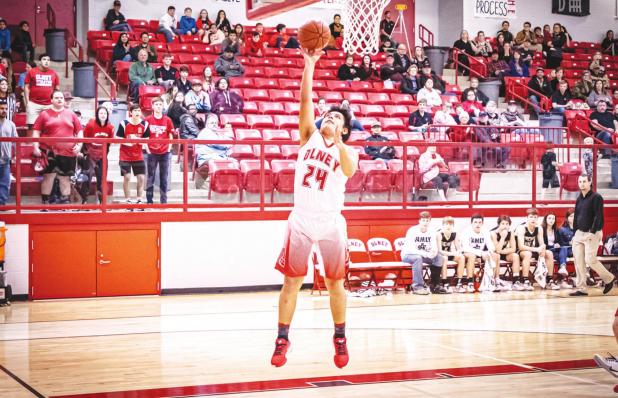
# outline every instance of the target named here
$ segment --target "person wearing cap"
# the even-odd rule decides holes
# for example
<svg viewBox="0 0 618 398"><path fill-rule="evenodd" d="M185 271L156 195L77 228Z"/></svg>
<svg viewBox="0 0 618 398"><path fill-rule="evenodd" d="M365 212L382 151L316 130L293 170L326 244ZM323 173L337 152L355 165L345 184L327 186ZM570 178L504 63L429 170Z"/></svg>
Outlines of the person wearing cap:
<svg viewBox="0 0 618 398"><path fill-rule="evenodd" d="M235 58L233 49L228 47L224 49L224 52L217 59L215 63L215 70L219 75L227 78L231 77L235 77L242 76L245 70L242 64Z"/></svg>
<svg viewBox="0 0 618 398"><path fill-rule="evenodd" d="M421 72L419 79L420 86L424 88L427 79L433 79L433 87L441 92L444 92L446 87L446 82L443 80L436 74L432 71L429 60L425 60L422 65Z"/></svg>
<svg viewBox="0 0 618 398"><path fill-rule="evenodd" d="M113 8L109 9L106 16L104 20L105 29L109 31L130 31L132 30L126 21L124 15L120 11L121 6L121 2L117 0L113 1Z"/></svg>
<svg viewBox="0 0 618 398"><path fill-rule="evenodd" d="M394 65L394 55L389 53L386 57L385 63L380 68L380 78L384 81L388 80L395 81L401 81L403 78L402 74L398 72L396 65Z"/></svg>
<svg viewBox="0 0 618 398"><path fill-rule="evenodd" d="M210 112L211 108L210 98L208 94L203 90L202 82L198 79L192 80L192 90L188 92L185 96L185 105L188 109L189 105L195 105L198 113L205 113Z"/></svg>
<svg viewBox="0 0 618 398"><path fill-rule="evenodd" d="M11 165L11 161L15 152L16 147L16 143L3 141L4 142L0 142L0 206L6 204L9 198L11 175L10 171ZM0 138L18 138L16 126L12 121L8 119L8 103L4 100L0 100Z"/></svg>
<svg viewBox="0 0 618 398"><path fill-rule="evenodd" d="M129 88L129 96L133 102L139 102L139 87L142 85L153 85L156 81L154 71L151 65L148 61L148 53L144 48L138 51L138 61L134 62L129 69L129 79L130 83Z"/></svg>
<svg viewBox="0 0 618 398"><path fill-rule="evenodd" d="M548 80L545 76L544 69L540 67L536 69L535 76L529 80L528 85L529 90L528 93L528 97L532 105L534 112L530 115L538 118L538 114L540 113L541 109L539 105L541 99L539 94L550 98L552 92L550 84Z"/></svg>
<svg viewBox="0 0 618 398"><path fill-rule="evenodd" d="M387 161L392 159L396 157L395 148L387 145L379 146L368 145L363 149L367 155L371 156L373 160L380 159ZM390 140L381 134L381 124L377 121L372 124L371 129L371 136L366 139L367 142L386 142Z"/></svg>
<svg viewBox="0 0 618 398"><path fill-rule="evenodd" d="M488 76L501 78L510 72L510 68L508 63L501 59L499 59L499 55L500 55L498 51L494 50L491 55L490 61L487 65Z"/></svg>

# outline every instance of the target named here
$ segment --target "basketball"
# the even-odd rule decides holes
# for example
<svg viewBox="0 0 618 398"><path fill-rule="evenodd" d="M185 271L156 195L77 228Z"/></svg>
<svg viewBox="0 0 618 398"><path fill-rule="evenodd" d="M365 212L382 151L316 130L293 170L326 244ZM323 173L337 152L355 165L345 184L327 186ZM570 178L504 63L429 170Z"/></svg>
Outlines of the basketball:
<svg viewBox="0 0 618 398"><path fill-rule="evenodd" d="M331 37L330 30L327 25L320 21L309 21L299 28L298 35L298 39L302 47L310 51L324 48L328 43Z"/></svg>

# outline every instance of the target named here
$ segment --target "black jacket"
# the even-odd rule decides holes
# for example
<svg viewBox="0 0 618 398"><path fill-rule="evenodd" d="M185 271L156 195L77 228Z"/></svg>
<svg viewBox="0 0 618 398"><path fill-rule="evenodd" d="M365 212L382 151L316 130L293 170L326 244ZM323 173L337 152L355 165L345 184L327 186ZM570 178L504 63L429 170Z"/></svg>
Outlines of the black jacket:
<svg viewBox="0 0 618 398"><path fill-rule="evenodd" d="M33 44L31 36L29 32L21 29L18 29L15 34L15 37L12 43L11 47L13 51L18 52L22 52L28 50L32 52L33 50Z"/></svg>
<svg viewBox="0 0 618 398"><path fill-rule="evenodd" d="M340 66L338 70L337 77L340 80L352 80L356 78L360 78L360 76L358 72L358 70L354 65L350 66L346 65L348 64L344 64Z"/></svg>
<svg viewBox="0 0 618 398"><path fill-rule="evenodd" d="M575 214L573 230L587 232L595 233L603 229L604 223L604 218L603 209L604 205L602 196L596 192L590 191L585 197L580 193L576 201L575 210Z"/></svg>
<svg viewBox="0 0 618 398"><path fill-rule="evenodd" d="M401 82L400 89L401 92L407 94L415 95L419 91L421 87L420 85L417 77L411 77L406 74Z"/></svg>
<svg viewBox="0 0 618 398"><path fill-rule="evenodd" d="M412 63L412 61L406 53L402 57L398 52L394 52L394 64L397 68L397 70L401 73L405 73L409 67Z"/></svg>
<svg viewBox="0 0 618 398"><path fill-rule="evenodd" d="M109 9L107 14L104 20L106 30L110 30L110 29L113 25L113 21L118 20L119 20L119 23L126 23L125 18L123 14L119 12L117 16L114 10L113 9Z"/></svg>
<svg viewBox="0 0 618 398"><path fill-rule="evenodd" d="M543 80L540 84L536 76L531 78L528 84L529 88L541 93L548 97L550 97L552 93L552 91L549 83L546 77L543 77ZM534 93L530 92L529 91L528 96L537 95Z"/></svg>
<svg viewBox="0 0 618 398"><path fill-rule="evenodd" d="M434 84L433 88L438 90L443 93L445 92L446 82L441 79L433 72L431 72L431 77L434 82ZM428 75L421 74L419 78L418 79L421 87L424 87L425 83L429 77Z"/></svg>
<svg viewBox="0 0 618 398"><path fill-rule="evenodd" d="M461 102L463 102L467 99L467 95L469 91L474 91L476 96L477 100L483 104L483 106L486 106L490 99L480 90L478 88L475 90L471 88L468 88L463 91L461 98Z"/></svg>

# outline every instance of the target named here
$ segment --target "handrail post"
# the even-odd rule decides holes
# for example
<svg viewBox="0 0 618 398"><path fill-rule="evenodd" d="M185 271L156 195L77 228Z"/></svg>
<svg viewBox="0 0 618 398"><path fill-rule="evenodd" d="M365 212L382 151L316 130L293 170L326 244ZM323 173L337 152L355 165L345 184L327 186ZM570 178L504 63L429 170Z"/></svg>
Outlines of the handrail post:
<svg viewBox="0 0 618 398"><path fill-rule="evenodd" d="M531 204L532 202L532 207L536 207L537 198L536 197L536 179L537 170L536 159L536 143L533 143L532 148L531 169L532 167L532 197Z"/></svg>
<svg viewBox="0 0 618 398"><path fill-rule="evenodd" d="M98 92L99 88L98 79L98 65L95 61L94 65L93 70L95 86L95 92L94 103L95 113L98 105Z"/></svg>
<svg viewBox="0 0 618 398"><path fill-rule="evenodd" d="M474 164L473 159L473 152L474 150L473 145L470 141L469 143L467 143L469 149L468 152L468 206L471 210L473 207L473 192L472 177Z"/></svg>
<svg viewBox="0 0 618 398"><path fill-rule="evenodd" d="M260 144L260 211L264 211L265 182L265 146L262 141Z"/></svg>
<svg viewBox="0 0 618 398"><path fill-rule="evenodd" d="M15 176L15 190L16 210L16 214L21 214L21 154L21 144L19 140L16 142L15 151L16 149L15 158L16 167Z"/></svg>
<svg viewBox="0 0 618 398"><path fill-rule="evenodd" d="M182 144L183 152L183 212L188 212L188 141L184 140L184 143Z"/></svg>
<svg viewBox="0 0 618 398"><path fill-rule="evenodd" d="M408 144L407 142L403 142L404 146L403 145L403 150L404 150L402 158L403 162L403 169L402 192L402 204L403 210L407 208L407 172L408 172L407 167L407 160Z"/></svg>
<svg viewBox="0 0 618 398"><path fill-rule="evenodd" d="M103 213L107 213L107 185L108 163L108 155L107 157L108 152L109 144L108 142L104 142L102 147L103 151L102 169L101 193L101 209Z"/></svg>
<svg viewBox="0 0 618 398"><path fill-rule="evenodd" d="M65 29L65 78L68 78L68 73L69 69L68 65L69 61L68 62L69 56L69 45L68 34L68 30Z"/></svg>

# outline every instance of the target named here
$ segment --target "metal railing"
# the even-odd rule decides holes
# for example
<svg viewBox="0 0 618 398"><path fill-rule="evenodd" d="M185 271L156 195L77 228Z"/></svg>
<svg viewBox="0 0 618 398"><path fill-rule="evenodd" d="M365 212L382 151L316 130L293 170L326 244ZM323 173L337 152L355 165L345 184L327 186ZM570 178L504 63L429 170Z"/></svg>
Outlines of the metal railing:
<svg viewBox="0 0 618 398"><path fill-rule="evenodd" d="M428 29L427 27L422 24L419 24L419 39L423 47L428 46L434 46L434 36L433 32Z"/></svg>
<svg viewBox="0 0 618 398"><path fill-rule="evenodd" d="M46 14L47 24L49 29L55 29L56 27L56 14L52 6L48 3L46 7Z"/></svg>
<svg viewBox="0 0 618 398"><path fill-rule="evenodd" d="M483 62L472 56L456 48L452 48L452 56L454 64L455 70L455 84L458 85L459 69L460 67L468 71L470 76L475 76L481 79L485 79L487 76L487 66ZM460 55L465 56L468 58L470 66L462 64L459 59ZM481 72L471 68L471 65L474 63L480 65Z"/></svg>

